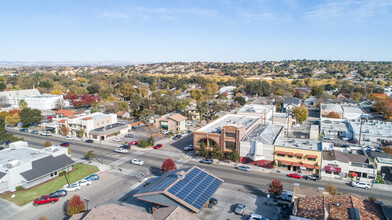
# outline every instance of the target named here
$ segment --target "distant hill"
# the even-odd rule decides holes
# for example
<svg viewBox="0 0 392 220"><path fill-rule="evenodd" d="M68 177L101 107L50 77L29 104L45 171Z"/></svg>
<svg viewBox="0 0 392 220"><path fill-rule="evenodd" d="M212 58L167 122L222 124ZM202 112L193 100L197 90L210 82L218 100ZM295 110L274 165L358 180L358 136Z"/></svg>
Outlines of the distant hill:
<svg viewBox="0 0 392 220"><path fill-rule="evenodd" d="M50 67L57 66L120 66L127 65L144 64L148 64L148 62L135 62L113 61L68 61L70 62L64 61L38 61L34 62L12 61L0 61L0 67L19 67L40 66L46 66Z"/></svg>

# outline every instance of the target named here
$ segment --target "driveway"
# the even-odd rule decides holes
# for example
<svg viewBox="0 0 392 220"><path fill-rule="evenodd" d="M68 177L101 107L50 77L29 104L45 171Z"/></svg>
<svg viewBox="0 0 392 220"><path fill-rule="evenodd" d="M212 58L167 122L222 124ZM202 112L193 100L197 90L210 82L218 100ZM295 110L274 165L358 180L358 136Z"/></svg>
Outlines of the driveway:
<svg viewBox="0 0 392 220"><path fill-rule="evenodd" d="M6 200L0 199L0 219L6 219L15 213L16 213L23 209L24 208L19 207L11 202Z"/></svg>

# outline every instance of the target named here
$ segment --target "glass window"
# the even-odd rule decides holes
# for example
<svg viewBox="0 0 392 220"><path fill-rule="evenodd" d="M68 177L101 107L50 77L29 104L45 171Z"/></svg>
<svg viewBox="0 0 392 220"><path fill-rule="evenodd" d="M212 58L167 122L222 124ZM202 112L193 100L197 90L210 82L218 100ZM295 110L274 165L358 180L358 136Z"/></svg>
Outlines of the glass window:
<svg viewBox="0 0 392 220"><path fill-rule="evenodd" d="M292 155L288 155L288 158L293 158L293 156Z"/></svg>
<svg viewBox="0 0 392 220"><path fill-rule="evenodd" d="M297 156L297 159L302 159L302 157L301 156Z"/></svg>
<svg viewBox="0 0 392 220"><path fill-rule="evenodd" d="M308 161L316 161L316 159L314 158L308 158Z"/></svg>
<svg viewBox="0 0 392 220"><path fill-rule="evenodd" d="M236 134L234 133L230 133L226 132L225 135L227 137L229 137L236 138Z"/></svg>
<svg viewBox="0 0 392 220"><path fill-rule="evenodd" d="M277 156L284 157L286 156L283 154L277 154Z"/></svg>
<svg viewBox="0 0 392 220"><path fill-rule="evenodd" d="M232 150L236 149L236 144L237 143L233 142L226 141L225 144L225 148L227 149L231 149Z"/></svg>

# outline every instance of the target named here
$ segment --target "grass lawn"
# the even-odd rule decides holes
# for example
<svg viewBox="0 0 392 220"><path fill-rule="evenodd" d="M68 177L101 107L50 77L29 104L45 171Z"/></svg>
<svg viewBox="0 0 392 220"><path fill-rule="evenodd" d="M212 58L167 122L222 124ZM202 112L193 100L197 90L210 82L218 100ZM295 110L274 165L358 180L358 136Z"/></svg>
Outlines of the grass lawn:
<svg viewBox="0 0 392 220"><path fill-rule="evenodd" d="M36 198L46 195L62 188L67 182L65 175L60 177L57 177L48 182L27 190L22 190L1 195L0 194L0 198L8 200L14 203L19 206L22 206L32 201ZM73 183L99 171L98 167L92 165L86 164L74 164L72 172L69 173L70 179L70 183ZM11 195L15 194L15 198L12 200Z"/></svg>

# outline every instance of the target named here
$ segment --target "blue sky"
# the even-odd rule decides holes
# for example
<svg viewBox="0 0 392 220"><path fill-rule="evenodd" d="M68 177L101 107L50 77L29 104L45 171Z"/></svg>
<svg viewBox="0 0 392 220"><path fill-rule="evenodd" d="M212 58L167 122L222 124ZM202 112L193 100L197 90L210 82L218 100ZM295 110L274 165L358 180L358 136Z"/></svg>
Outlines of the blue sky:
<svg viewBox="0 0 392 220"><path fill-rule="evenodd" d="M392 61L392 0L219 0L107 0L1 0L0 5L0 60L15 61L106 61L151 62L184 61L198 61L245 62L267 60L302 59L361 60L375 60Z"/></svg>

